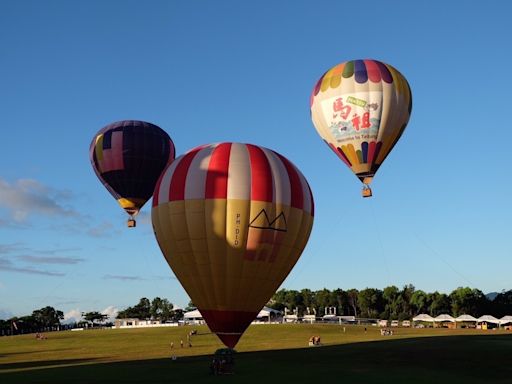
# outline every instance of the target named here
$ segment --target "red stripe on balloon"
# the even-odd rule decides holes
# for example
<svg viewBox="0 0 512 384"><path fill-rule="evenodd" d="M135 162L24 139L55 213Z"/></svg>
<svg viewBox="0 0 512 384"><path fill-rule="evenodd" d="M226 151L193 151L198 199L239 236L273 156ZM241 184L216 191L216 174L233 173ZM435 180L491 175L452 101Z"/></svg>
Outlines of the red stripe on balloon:
<svg viewBox="0 0 512 384"><path fill-rule="evenodd" d="M372 164L374 160L375 156L376 144L374 141L369 143L368 151L367 162L368 164Z"/></svg>
<svg viewBox="0 0 512 384"><path fill-rule="evenodd" d="M218 198L223 199L227 198L228 173L231 147L232 143L221 143L213 151L210 160L206 180L205 198L210 199L216 199Z"/></svg>
<svg viewBox="0 0 512 384"><path fill-rule="evenodd" d="M268 159L262 149L251 144L246 144L250 159L251 179L251 200L270 202L273 202L273 194L272 171Z"/></svg>
<svg viewBox="0 0 512 384"><path fill-rule="evenodd" d="M191 163L196 154L200 151L198 150L194 150L186 154L180 159L174 160L179 162L175 169L170 182L169 193L169 201L184 200L186 179L189 169Z"/></svg>
<svg viewBox="0 0 512 384"><path fill-rule="evenodd" d="M153 193L152 203L152 207L156 207L158 204L160 187L162 182L162 180L166 172L167 168L168 167L166 167L159 177Z"/></svg>
<svg viewBox="0 0 512 384"><path fill-rule="evenodd" d="M300 177L294 165L290 161L280 154L276 153L279 157L283 163L287 171L289 177L291 194L291 206L299 209L303 209L304 203L304 199L301 181L300 182Z"/></svg>
<svg viewBox="0 0 512 384"><path fill-rule="evenodd" d="M306 179L306 184L308 188L310 200L311 202L311 216L314 216L314 201L312 192L309 184Z"/></svg>
<svg viewBox="0 0 512 384"><path fill-rule="evenodd" d="M372 82L376 83L381 81L381 73L379 68L377 64L374 60L364 60L366 67L368 75L368 77Z"/></svg>
<svg viewBox="0 0 512 384"><path fill-rule="evenodd" d="M218 310L207 310L199 309L201 314L202 315L211 331L217 334L217 335L226 346L230 348L234 348L245 330L256 317L259 311L252 312L240 311Z"/></svg>

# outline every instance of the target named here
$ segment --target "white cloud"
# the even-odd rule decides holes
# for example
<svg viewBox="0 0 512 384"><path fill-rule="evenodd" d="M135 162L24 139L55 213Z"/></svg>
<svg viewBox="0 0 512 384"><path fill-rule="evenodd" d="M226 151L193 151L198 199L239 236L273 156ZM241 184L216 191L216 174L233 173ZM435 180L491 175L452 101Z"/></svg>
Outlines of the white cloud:
<svg viewBox="0 0 512 384"><path fill-rule="evenodd" d="M79 217L80 213L70 208L65 208L59 201L68 199L72 196L69 191L53 189L33 179L19 179L11 183L5 180L0 178L0 205L7 209L10 213L11 219L19 223L24 222L32 214L36 214L48 216Z"/></svg>
<svg viewBox="0 0 512 384"><path fill-rule="evenodd" d="M100 312L103 314L105 314L109 316L108 321L114 321L119 311L118 308L117 308L113 306L109 306Z"/></svg>
<svg viewBox="0 0 512 384"><path fill-rule="evenodd" d="M80 321L82 316L81 315L81 311L78 309L72 309L64 314L64 319L63 323L72 323Z"/></svg>
<svg viewBox="0 0 512 384"><path fill-rule="evenodd" d="M108 274L103 276L104 279L109 279L125 281L141 281L146 279L140 276L126 275L114 275Z"/></svg>
<svg viewBox="0 0 512 384"><path fill-rule="evenodd" d="M1 308L0 309L0 320L6 320L10 318L14 317L14 315L11 311Z"/></svg>
<svg viewBox="0 0 512 384"><path fill-rule="evenodd" d="M118 233L118 231L114 231L114 227L112 223L107 221L105 221L95 226L88 229L87 234L93 237L109 237L113 235L114 233Z"/></svg>
<svg viewBox="0 0 512 384"><path fill-rule="evenodd" d="M0 271L7 271L20 273L31 274L50 276L65 276L65 274L60 272L37 269L32 267L20 267L16 266L9 260L5 258L0 258Z"/></svg>
<svg viewBox="0 0 512 384"><path fill-rule="evenodd" d="M38 264L77 264L86 260L80 258L73 257L49 256L43 256L25 255L16 256L18 259L26 262Z"/></svg>

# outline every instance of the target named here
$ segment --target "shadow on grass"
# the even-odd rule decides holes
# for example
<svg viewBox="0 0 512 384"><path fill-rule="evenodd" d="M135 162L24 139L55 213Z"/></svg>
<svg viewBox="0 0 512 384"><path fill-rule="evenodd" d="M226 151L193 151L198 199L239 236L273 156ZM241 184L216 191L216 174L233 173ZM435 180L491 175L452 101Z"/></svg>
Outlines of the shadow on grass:
<svg viewBox="0 0 512 384"><path fill-rule="evenodd" d="M75 365L86 363L92 363L98 360L94 358L83 358L81 359L70 359L48 360L40 360L28 361L9 363L2 363L0 359L0 372L7 370L22 369L45 368L55 368L60 366L64 366Z"/></svg>
<svg viewBox="0 0 512 384"><path fill-rule="evenodd" d="M0 380L3 384L14 383L134 383L216 383L220 382L239 383L257 383L282 380L298 383L325 381L334 383L349 381L353 383L434 383L443 381L451 383L510 383L512 372L509 353L512 349L512 335L492 335L488 336L466 336L424 337L349 344L311 348L237 353L235 375L221 377L209 375L210 356L183 357L176 360L166 359L143 360L112 363L101 363L6 373L0 374Z"/></svg>

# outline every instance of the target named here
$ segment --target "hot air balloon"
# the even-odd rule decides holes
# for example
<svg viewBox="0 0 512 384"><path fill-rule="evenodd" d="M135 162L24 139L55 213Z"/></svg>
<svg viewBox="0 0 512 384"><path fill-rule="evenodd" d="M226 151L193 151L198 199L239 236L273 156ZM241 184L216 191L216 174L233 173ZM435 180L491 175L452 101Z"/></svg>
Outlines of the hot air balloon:
<svg viewBox="0 0 512 384"><path fill-rule="evenodd" d="M94 137L90 146L90 160L93 168L99 179L120 205L129 215L128 226L133 228L136 224L134 218L142 207L152 195L158 178L166 166L174 160L175 152L174 145L168 134L156 125L142 121L127 120L113 123L100 130Z"/></svg>
<svg viewBox="0 0 512 384"><path fill-rule="evenodd" d="M390 65L374 60L356 60L342 63L328 70L317 82L312 93L310 102L312 121L319 134L326 143L363 183L363 197L368 197L372 194L369 185L380 166L400 138L408 122L412 107L412 99L409 84L402 74Z"/></svg>
<svg viewBox="0 0 512 384"><path fill-rule="evenodd" d="M152 221L156 237L162 252L172 270L204 318L210 328L228 348L234 348L245 330L281 284L296 263L306 244L312 227L314 210L312 193L304 176L289 160L272 150L250 144L232 143L222 143L198 147L179 157L164 171L155 189L153 198Z"/></svg>

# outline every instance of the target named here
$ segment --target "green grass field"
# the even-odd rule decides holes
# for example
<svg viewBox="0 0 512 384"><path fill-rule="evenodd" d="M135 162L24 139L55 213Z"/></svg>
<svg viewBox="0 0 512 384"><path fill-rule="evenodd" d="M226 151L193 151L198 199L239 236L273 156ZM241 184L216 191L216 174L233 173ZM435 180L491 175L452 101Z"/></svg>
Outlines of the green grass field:
<svg viewBox="0 0 512 384"><path fill-rule="evenodd" d="M34 335L28 335L0 338L0 383L216 383L220 382L253 383L288 380L298 383L315 382L388 383L437 383L443 381L451 383L512 383L512 333L503 331L497 331L397 328L394 336L381 336L379 330L374 327L350 326L343 333L343 326L335 325L252 325L237 346L235 374L228 376L213 376L208 372L212 353L223 344L204 327L182 327L124 330L103 330L47 333L48 340L36 340ZM311 335L321 335L323 345L319 347L307 347ZM192 337L192 348L187 347L186 336L191 329L198 329L198 335ZM169 357L173 354L178 358L174 361ZM180 348L181 338L186 347ZM169 348L172 340L175 348Z"/></svg>

